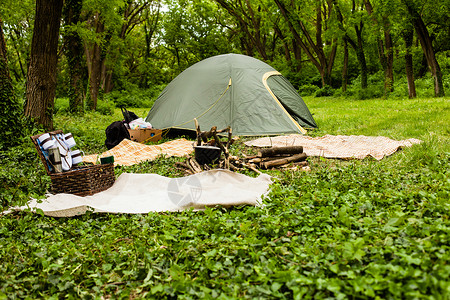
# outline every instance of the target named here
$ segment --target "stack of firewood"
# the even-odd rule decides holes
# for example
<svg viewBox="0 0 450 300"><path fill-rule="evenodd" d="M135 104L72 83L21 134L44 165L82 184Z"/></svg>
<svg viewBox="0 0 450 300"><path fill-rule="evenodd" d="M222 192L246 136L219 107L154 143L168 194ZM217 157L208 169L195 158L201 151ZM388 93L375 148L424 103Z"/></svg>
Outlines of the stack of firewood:
<svg viewBox="0 0 450 300"><path fill-rule="evenodd" d="M242 158L230 155L229 148L233 143L232 132L231 126L218 131L215 125L208 131L201 131L198 121L194 119L197 134L197 138L194 143L194 147L198 145L212 145L220 148L224 158L219 160L212 166L206 164L200 165L195 158L191 157L187 158L185 162L176 162L177 165L185 169L186 173L191 174L199 173L205 170L209 170L213 167L238 171L245 169L249 169L254 171L260 173L259 169L279 168L289 166L296 168L307 168L308 164L306 160L307 156L303 151L303 146L297 146L275 147L259 149L257 155L251 156L245 156ZM227 141L223 143L218 135L220 133L227 133Z"/></svg>
<svg viewBox="0 0 450 300"><path fill-rule="evenodd" d="M259 150L257 154L252 156L245 156L242 158L237 156L227 155L222 159L218 160L214 165L200 165L193 156L188 158L183 162L177 162L177 165L185 169L186 173L191 174L199 173L205 170L209 170L213 168L217 168L228 169L234 171L240 171L247 169L260 173L259 169L283 168L288 167L305 170L309 168L306 160L307 156L303 151L303 146L290 146L288 147L278 147L266 148Z"/></svg>
<svg viewBox="0 0 450 300"><path fill-rule="evenodd" d="M303 146L287 146L285 147L279 147L263 148L258 151L257 155L253 156L247 156L246 159L249 164L253 164L259 168L264 169L283 167L287 165L292 166L306 167L308 164L306 160L307 156L303 151Z"/></svg>

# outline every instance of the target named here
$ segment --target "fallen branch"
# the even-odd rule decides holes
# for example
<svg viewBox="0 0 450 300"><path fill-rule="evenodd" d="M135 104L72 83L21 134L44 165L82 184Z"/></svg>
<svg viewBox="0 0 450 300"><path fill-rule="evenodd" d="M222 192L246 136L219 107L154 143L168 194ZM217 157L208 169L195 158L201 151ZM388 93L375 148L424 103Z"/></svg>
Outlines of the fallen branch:
<svg viewBox="0 0 450 300"><path fill-rule="evenodd" d="M262 174L262 172L258 170L254 164L248 164L242 163L243 167L249 168L248 169L253 171L259 174Z"/></svg>
<svg viewBox="0 0 450 300"><path fill-rule="evenodd" d="M189 158L187 161L188 166L190 166L190 169L195 173L199 173L203 171L203 170L196 160L194 159L196 158Z"/></svg>
<svg viewBox="0 0 450 300"><path fill-rule="evenodd" d="M273 167L284 165L289 163L292 162L302 161L306 159L307 157L308 156L304 153L300 153L292 156L280 159L269 161L261 163L262 166L267 169Z"/></svg>
<svg viewBox="0 0 450 300"><path fill-rule="evenodd" d="M249 159L249 163L255 163L259 164L264 162L276 160L289 157L292 155L279 155L281 156L265 157L260 157L254 158L250 160Z"/></svg>

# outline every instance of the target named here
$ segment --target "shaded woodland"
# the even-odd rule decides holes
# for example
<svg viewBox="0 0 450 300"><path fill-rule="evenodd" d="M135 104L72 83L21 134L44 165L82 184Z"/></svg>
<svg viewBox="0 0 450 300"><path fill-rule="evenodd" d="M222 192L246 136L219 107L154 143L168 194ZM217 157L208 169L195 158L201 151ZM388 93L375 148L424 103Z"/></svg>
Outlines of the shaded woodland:
<svg viewBox="0 0 450 300"><path fill-rule="evenodd" d="M443 97L448 80L450 44L449 1L401 0L354 0L288 1L284 0L234 1L215 0L201 1L171 0L167 1L117 0L102 2L86 0L26 0L19 2L5 0L0 10L2 32L0 44L2 48L1 62L8 67L0 69L14 89L14 101L24 104L22 114L47 128L52 128L52 115L55 97L68 97L70 101L69 112L82 113L86 110L97 110L98 101L111 98L115 105L139 106L139 100L124 102L121 95L144 90L138 96L154 99L166 84L187 67L201 60L215 55L233 52L249 55L265 61L284 74L302 94L315 94L319 96L345 95L361 99L387 97L393 94L413 98L417 96L416 79L426 78L434 96ZM8 103L7 99L11 93L4 93L1 102ZM6 107L2 114L9 115Z"/></svg>

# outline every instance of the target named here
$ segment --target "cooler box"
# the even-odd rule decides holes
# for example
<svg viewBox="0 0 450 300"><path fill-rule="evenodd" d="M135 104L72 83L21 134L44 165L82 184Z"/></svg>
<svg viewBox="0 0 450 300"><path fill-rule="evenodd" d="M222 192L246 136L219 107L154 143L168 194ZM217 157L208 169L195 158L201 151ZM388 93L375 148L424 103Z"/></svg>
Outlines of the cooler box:
<svg viewBox="0 0 450 300"><path fill-rule="evenodd" d="M162 134L162 130L158 129L128 129L130 136L131 140L134 141L142 143L147 142L156 142L160 140Z"/></svg>

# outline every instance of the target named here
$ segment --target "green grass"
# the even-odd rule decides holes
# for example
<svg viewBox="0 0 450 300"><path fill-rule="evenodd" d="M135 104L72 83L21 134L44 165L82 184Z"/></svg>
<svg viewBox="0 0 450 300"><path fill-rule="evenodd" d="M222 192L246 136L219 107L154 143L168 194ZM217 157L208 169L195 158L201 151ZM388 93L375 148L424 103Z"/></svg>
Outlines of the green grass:
<svg viewBox="0 0 450 300"><path fill-rule="evenodd" d="M423 140L422 144L404 149L380 161L372 159L346 161L333 159L309 158L312 172L267 171L276 178L263 207L209 208L202 212L154 213L137 215L88 214L80 217L57 219L29 213L17 213L0 217L0 298L170 298L193 299L202 298L323 299L327 298L430 299L448 299L450 295L449 146L449 99L437 98L359 101L330 98L305 98L306 102L319 126L311 135L337 134L352 135L384 135L395 139L416 138ZM22 204L29 196L42 196L49 182L27 137L22 146L1 155L0 187L2 206ZM122 116L117 109L112 116L90 113L81 118L56 115L56 127L75 134L78 143L88 153L103 151L104 128ZM174 164L179 158L161 158L155 161L124 168L116 168L116 172L153 172L167 176L181 176ZM241 141L235 145L234 152L247 151ZM149 109L130 109L142 117Z"/></svg>

